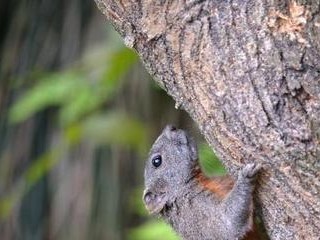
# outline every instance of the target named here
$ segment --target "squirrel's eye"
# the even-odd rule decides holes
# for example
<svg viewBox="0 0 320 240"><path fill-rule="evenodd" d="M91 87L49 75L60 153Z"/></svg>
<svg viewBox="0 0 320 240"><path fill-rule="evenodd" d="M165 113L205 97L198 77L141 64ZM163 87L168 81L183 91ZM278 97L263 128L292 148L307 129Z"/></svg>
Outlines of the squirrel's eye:
<svg viewBox="0 0 320 240"><path fill-rule="evenodd" d="M162 158L161 155L158 155L152 158L152 165L157 168L158 167L160 166L162 162Z"/></svg>

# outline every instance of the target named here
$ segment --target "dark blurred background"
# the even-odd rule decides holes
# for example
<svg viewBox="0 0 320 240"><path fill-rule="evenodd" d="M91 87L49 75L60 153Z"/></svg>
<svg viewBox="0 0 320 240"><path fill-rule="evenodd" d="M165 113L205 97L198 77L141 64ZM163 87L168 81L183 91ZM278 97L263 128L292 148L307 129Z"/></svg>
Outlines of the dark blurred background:
<svg viewBox="0 0 320 240"><path fill-rule="evenodd" d="M116 240L120 239L143 240L177 239L169 227L159 220L148 217L141 200L143 185L143 169L148 150L155 138L168 122L187 129L199 138L202 163L208 174L215 172L223 174L223 170L217 161L212 161L214 157L208 146L204 144L188 116L182 111L174 109L174 102L152 80L141 65L137 56L132 50L125 48L117 34L97 9L93 0L1 0L0 9L0 220L0 240L18 239L29 240L52 239L105 239Z"/></svg>

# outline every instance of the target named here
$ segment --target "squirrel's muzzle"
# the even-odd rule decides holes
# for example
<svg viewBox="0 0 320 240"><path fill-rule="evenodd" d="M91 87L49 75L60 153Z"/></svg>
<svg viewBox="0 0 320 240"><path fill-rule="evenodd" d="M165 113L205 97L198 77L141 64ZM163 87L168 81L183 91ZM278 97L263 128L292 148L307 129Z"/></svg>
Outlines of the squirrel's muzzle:
<svg viewBox="0 0 320 240"><path fill-rule="evenodd" d="M157 214L161 212L161 211L164 207L167 201L167 198L165 193L154 193L146 189L144 192L143 197L143 201L145 205L147 210L152 214Z"/></svg>

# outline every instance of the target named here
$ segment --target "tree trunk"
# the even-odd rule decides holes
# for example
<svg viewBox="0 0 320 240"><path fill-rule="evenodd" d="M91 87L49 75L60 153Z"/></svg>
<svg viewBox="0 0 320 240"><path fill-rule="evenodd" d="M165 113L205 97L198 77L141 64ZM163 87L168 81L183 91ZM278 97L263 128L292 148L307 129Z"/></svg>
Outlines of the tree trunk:
<svg viewBox="0 0 320 240"><path fill-rule="evenodd" d="M263 164L264 168L257 191L264 223L271 239L319 239L320 233L320 98L320 2L316 0L298 1L243 0L223 1L214 0L174 1L163 1L95 0L99 8L113 24L122 36L127 46L135 48L149 71L160 85L176 100L176 107L184 108L197 123L201 131L232 174L245 163L255 161Z"/></svg>

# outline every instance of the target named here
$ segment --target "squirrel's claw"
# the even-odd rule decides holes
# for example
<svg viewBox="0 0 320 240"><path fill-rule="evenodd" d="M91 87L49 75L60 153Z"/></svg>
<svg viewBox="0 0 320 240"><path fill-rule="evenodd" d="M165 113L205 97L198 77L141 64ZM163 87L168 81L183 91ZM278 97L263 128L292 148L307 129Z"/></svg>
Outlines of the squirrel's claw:
<svg viewBox="0 0 320 240"><path fill-rule="evenodd" d="M245 166L244 167L241 171L241 175L246 178L252 178L256 176L256 175L262 167L261 164L257 163L250 163Z"/></svg>

